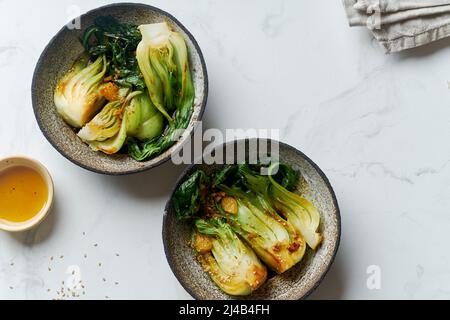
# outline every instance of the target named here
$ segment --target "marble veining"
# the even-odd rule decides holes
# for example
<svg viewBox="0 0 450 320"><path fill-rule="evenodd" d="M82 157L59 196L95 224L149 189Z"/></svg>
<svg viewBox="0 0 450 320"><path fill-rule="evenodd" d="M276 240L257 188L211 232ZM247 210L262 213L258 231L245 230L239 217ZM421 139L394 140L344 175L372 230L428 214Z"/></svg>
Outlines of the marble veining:
<svg viewBox="0 0 450 320"><path fill-rule="evenodd" d="M332 270L311 299L450 298L450 253L446 245L450 242L450 148L450 93L447 83L450 78L450 39L395 55L386 55L365 29L349 29L341 1L329 0L318 1L222 0L140 0L172 13L193 33L203 51L210 76L209 104L204 119L204 128L279 128L282 139L310 156L327 174L337 194L343 221L343 238L338 256ZM56 190L56 203L52 214L44 224L27 234L15 235L0 233L0 299L30 298L49 299L61 297L61 285L81 280L86 288L77 291L81 298L114 299L190 299L171 272L165 258L160 234L165 203L182 168L167 164L155 171L128 177L102 177L79 168L60 156L44 138L37 127L32 111L30 93L32 73L40 53L51 38L68 19L67 8L74 3L70 0L29 2L23 11L16 0L0 0L0 93L2 97L0 124L0 157L12 154L23 154L40 159L53 174ZM372 291L367 286L367 267L377 265L381 272L381 289ZM107 0L76 1L83 12L111 2Z"/></svg>

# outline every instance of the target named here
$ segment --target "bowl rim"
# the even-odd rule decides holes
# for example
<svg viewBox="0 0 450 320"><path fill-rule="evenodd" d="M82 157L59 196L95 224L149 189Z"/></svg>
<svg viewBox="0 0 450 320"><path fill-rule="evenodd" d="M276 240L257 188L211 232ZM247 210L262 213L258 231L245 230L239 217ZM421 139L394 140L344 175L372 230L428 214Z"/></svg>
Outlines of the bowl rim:
<svg viewBox="0 0 450 320"><path fill-rule="evenodd" d="M26 221L18 223L6 224L0 219L0 230L12 233L24 232L36 227L42 223L47 217L52 209L54 198L54 183L51 175L46 167L39 161L28 156L14 155L0 158L0 167L3 163L7 163L4 168L0 168L0 172L9 168L24 166L33 170L42 177L45 182L48 191L47 200L42 209L32 218ZM9 165L8 165L9 161L13 162Z"/></svg>
<svg viewBox="0 0 450 320"><path fill-rule="evenodd" d="M340 246L342 234L342 218L336 194L328 178L319 166L301 151L294 147L278 140L261 138L248 138L244 139L238 139L223 143L215 147L214 150L222 149L229 145L239 143L248 143L255 140L259 141L264 140L270 142L277 142L279 145L296 153L310 164L317 172L324 182L332 197L334 207L336 208L337 234L334 251L332 253L329 263L318 279L304 295L297 297L293 300L303 300L309 297L320 285L328 274L336 259ZM167 222L168 214L174 194L179 186L184 180L189 172L199 164L193 164L190 165L181 173L174 186L170 195L170 197L166 204L163 216L162 237L165 255L168 263L173 273L183 288L196 300L200 300L200 297L183 282L174 265L174 262L172 258L169 254L168 240L169 234L167 231Z"/></svg>
<svg viewBox="0 0 450 320"><path fill-rule="evenodd" d="M40 67L51 46L56 40L65 30L68 26L64 25L49 41L42 52L35 66L32 79L31 90L32 106L35 118L42 133L46 139L62 156L78 166L86 170L103 175L116 176L131 175L147 171L162 165L170 160L173 153L183 146L192 136L199 124L195 122L190 130L189 135L186 135L184 140L180 141L164 152L171 151L167 156L152 164L147 166L142 161L143 167L137 169L112 172L95 168L80 162L57 146L53 141L49 134L44 129L44 125L42 120L38 115L37 83L38 71L40 71ZM150 10L165 16L179 27L187 36L192 43L200 59L203 73L204 96L200 107L197 122L202 120L207 104L209 92L209 79L206 62L202 51L195 38L185 26L176 18L171 14L157 7L148 4L127 2L120 2L94 8L81 14L78 18L82 19L85 16L101 10L125 6L132 6L132 7Z"/></svg>

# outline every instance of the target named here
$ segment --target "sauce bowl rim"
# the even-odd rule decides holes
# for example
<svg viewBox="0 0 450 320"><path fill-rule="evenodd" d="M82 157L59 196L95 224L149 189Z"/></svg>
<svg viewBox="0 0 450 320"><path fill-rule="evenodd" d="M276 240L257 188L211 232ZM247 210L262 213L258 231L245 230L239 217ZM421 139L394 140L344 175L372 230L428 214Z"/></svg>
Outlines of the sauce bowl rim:
<svg viewBox="0 0 450 320"><path fill-rule="evenodd" d="M0 230L13 233L27 231L37 226L46 219L49 213L53 204L54 192L54 185L52 177L46 167L39 161L28 156L16 155L11 155L13 156L0 157L0 172L8 168L18 166L23 166L31 169L37 172L43 179L47 187L47 201L41 210L32 218L23 222L10 222L0 218Z"/></svg>

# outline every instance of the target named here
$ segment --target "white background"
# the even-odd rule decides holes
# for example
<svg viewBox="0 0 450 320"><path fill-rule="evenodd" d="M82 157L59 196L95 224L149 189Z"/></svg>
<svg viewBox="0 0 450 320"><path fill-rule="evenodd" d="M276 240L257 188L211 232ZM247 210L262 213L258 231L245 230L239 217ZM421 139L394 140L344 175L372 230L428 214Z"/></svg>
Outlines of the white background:
<svg viewBox="0 0 450 320"><path fill-rule="evenodd" d="M196 37L204 53L210 77L210 97L204 120L205 128L280 128L283 142L291 144L309 155L328 175L336 191L341 208L343 221L343 236L340 251L332 270L312 298L354 299L387 298L450 298L450 122L450 92L446 86L450 76L450 40L396 55L385 55L366 29L349 29L340 0L309 1L174 0L144 1L174 14ZM162 214L169 192L182 169L169 164L147 173L128 177L107 177L91 173L77 167L58 154L40 133L32 112L30 89L33 70L41 51L51 38L66 22L68 6L75 3L84 11L109 3L105 1L26 1L0 0L0 156L22 154L37 158L47 166L54 177L56 188L56 205L49 219L36 230L20 235L0 234L0 299L33 298L54 299L62 281L68 281L67 268L75 264L81 268L81 277L86 286L84 298L105 299L180 299L189 297L172 274L165 259L161 237ZM379 265L382 273L382 290L368 290L366 269L371 265Z"/></svg>

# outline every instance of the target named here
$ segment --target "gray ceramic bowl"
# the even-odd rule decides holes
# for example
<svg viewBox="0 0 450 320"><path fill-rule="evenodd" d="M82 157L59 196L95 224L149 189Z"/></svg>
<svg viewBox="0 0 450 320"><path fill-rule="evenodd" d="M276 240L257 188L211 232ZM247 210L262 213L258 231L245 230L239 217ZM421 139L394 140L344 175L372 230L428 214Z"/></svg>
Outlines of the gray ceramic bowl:
<svg viewBox="0 0 450 320"><path fill-rule="evenodd" d="M32 99L35 115L42 132L51 144L65 157L76 164L86 169L99 173L114 175L130 174L150 169L159 165L170 159L171 153L179 149L193 131L195 122L201 120L206 105L208 92L208 78L205 62L200 49L194 38L184 26L171 15L157 8L148 5L127 3L104 6L91 11L81 16L82 30L70 30L64 26L50 42L40 57L35 70L32 86ZM190 125L181 139L170 149L161 155L146 162L137 162L127 155L120 154L112 156L93 151L85 144L78 139L73 129L64 122L57 112L53 100L53 93L57 82L65 72L69 70L74 61L83 51L79 38L84 29L93 24L95 18L101 16L113 16L125 22L133 23L137 25L167 21L173 29L184 35L189 51L189 55L196 95L194 106L194 113Z"/></svg>
<svg viewBox="0 0 450 320"><path fill-rule="evenodd" d="M281 162L286 163L301 171L303 176L298 186L298 191L314 203L321 213L321 220L320 231L324 236L324 241L320 248L314 253L308 249L302 262L282 275L275 275L248 299L260 300L294 300L303 299L310 295L317 287L325 276L332 264L337 253L340 241L341 229L341 221L339 209L335 194L327 178L317 165L301 152L290 146L280 143L279 146ZM191 226L187 223L179 222L176 218L172 202L173 193L166 207L163 228L163 240L167 259L172 270L182 285L193 298L204 300L223 300L232 298L222 292L202 269L188 243L191 236ZM181 176L174 190L186 179L189 174L198 169L203 169L208 175L222 166L218 165L202 165L191 165ZM216 154L227 154L227 146L235 145L235 151L239 145L248 144L248 140L240 140L219 147L215 150ZM247 147L246 156L257 153L264 158L266 154L256 150L250 151ZM268 140L257 140L264 143Z"/></svg>

